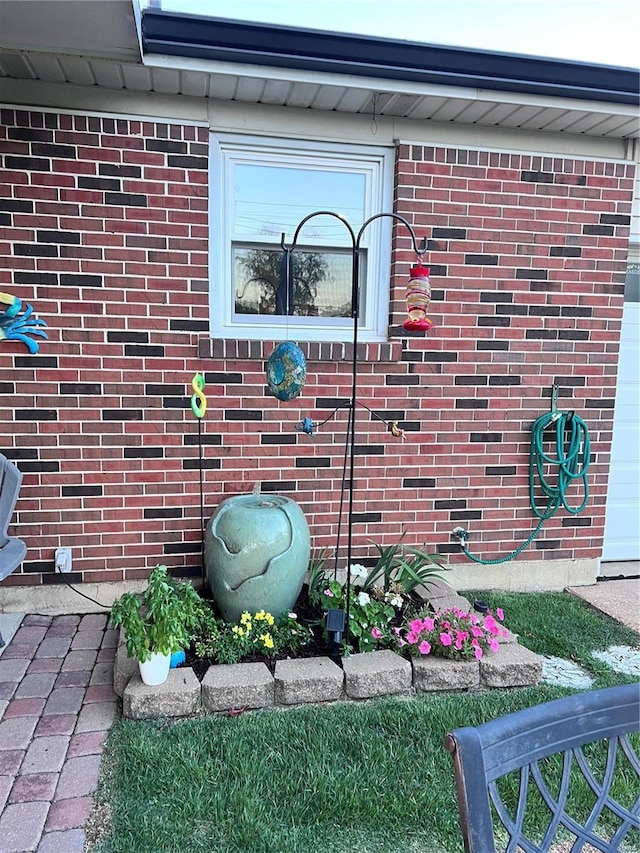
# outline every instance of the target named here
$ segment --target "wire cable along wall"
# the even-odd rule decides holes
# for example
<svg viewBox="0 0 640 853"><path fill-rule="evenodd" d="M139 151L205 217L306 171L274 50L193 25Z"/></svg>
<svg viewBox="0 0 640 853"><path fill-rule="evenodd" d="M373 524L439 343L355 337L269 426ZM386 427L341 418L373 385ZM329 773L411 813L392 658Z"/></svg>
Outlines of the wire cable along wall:
<svg viewBox="0 0 640 853"><path fill-rule="evenodd" d="M351 316L353 323L351 369L351 391L345 440L345 470L348 466L348 476L342 478L341 496L336 547L336 571L341 543L342 517L344 490L348 486L347 521L346 571L346 621L344 634L346 646L349 641L349 635L351 576L351 565L353 545L353 519L356 421L358 361L357 354L360 301L360 278L362 238L367 228L374 222L381 219L390 219L402 225L407 229L416 255L420 260L427 250L427 238L423 239L420 248L413 227L403 216L395 213L382 212L369 217L356 233L344 216L332 211L321 210L313 212L302 219L295 229L291 243L287 245L284 232L281 237L281 247L285 255L285 267L287 271L287 290L291 294L290 272L293 268L292 263L292 253L296 250L301 229L312 219L319 216L330 216L343 224L349 235L351 241L352 261L351 296ZM292 299L287 298L285 302L287 313L293 313Z"/></svg>

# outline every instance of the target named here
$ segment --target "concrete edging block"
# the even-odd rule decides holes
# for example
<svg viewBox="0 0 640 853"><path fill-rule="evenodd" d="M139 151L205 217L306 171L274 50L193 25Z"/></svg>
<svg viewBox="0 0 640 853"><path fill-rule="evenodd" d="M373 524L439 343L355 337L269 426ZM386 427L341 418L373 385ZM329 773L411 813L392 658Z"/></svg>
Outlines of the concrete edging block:
<svg viewBox="0 0 640 853"><path fill-rule="evenodd" d="M198 711L201 703L201 686L191 667L170 670L167 680L162 685L152 686L143 684L139 675L133 675L123 692L123 716L127 718L139 719L188 716Z"/></svg>
<svg viewBox="0 0 640 853"><path fill-rule="evenodd" d="M231 665L218 665L210 666L202 682L202 700L205 710L213 712L244 708L254 709L274 706L274 680L265 663L257 663L242 663Z"/></svg>
<svg viewBox="0 0 640 853"><path fill-rule="evenodd" d="M340 700L343 696L344 673L342 669L327 657L317 657L302 659L292 659L277 661L275 671L275 704L289 705Z"/></svg>
<svg viewBox="0 0 640 853"><path fill-rule="evenodd" d="M467 690L477 688L480 683L480 672L479 663L476 659L464 660L453 660L432 656L412 658L413 676L413 686L417 692L454 691Z"/></svg>
<svg viewBox="0 0 640 853"><path fill-rule="evenodd" d="M382 650L351 655L343 659L343 667L345 679L345 691L348 698L357 699L364 699L378 696L402 693L408 693L412 686L412 671L410 662L390 650Z"/></svg>
<svg viewBox="0 0 640 853"><path fill-rule="evenodd" d="M482 686L496 688L536 685L542 677L542 658L526 648L516 643L501 644L499 653L485 655L480 662L480 673Z"/></svg>
<svg viewBox="0 0 640 853"><path fill-rule="evenodd" d="M211 666L200 684L192 669L185 667L170 670L168 681L156 687L146 686L141 682L137 662L127 658L125 646L118 647L114 669L114 690L123 699L123 716L135 719L190 716L202 708L210 713L241 709L252 709L325 702L343 699L360 700L389 695L443 691L460 691L481 688L503 688L536 685L542 677L542 659L518 643L514 634L501 644L498 653L486 653L481 660L453 660L432 656L407 659L390 650L361 653L343 658L343 669L327 657L280 660L276 662L274 678L265 663L245 663Z"/></svg>
<svg viewBox="0 0 640 853"><path fill-rule="evenodd" d="M117 648L114 663L114 677L113 688L115 693L122 699L124 691L132 677L139 673L139 669L138 662L128 657L124 644L119 644Z"/></svg>

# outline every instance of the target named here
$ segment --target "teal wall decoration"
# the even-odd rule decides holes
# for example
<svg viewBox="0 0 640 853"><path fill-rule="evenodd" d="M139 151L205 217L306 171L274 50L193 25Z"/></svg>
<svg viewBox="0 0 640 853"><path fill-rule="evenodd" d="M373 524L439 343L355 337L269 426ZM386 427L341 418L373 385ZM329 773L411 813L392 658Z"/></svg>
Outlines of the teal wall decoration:
<svg viewBox="0 0 640 853"><path fill-rule="evenodd" d="M301 392L306 379L306 358L297 343L287 341L277 345L268 359L266 372L268 386L277 399L284 401L288 401L298 396Z"/></svg>
<svg viewBox="0 0 640 853"><path fill-rule="evenodd" d="M47 326L46 322L33 314L33 307L27 303L22 316L18 316L23 309L23 303L18 297L0 291L0 303L10 306L0 314L0 340L18 341L24 344L32 355L39 351L39 342L30 339L35 336L47 339L47 335L43 328Z"/></svg>

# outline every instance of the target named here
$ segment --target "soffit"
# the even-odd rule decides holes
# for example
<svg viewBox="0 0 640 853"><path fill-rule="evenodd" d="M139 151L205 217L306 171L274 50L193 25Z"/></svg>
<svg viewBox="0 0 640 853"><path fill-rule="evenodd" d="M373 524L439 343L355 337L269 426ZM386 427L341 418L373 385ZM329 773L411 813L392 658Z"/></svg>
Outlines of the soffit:
<svg viewBox="0 0 640 853"><path fill-rule="evenodd" d="M101 0L97 2L80 2L74 0L0 0L0 50L13 52L22 51L35 54L63 54L102 57L127 61L140 61L140 49L133 0Z"/></svg>

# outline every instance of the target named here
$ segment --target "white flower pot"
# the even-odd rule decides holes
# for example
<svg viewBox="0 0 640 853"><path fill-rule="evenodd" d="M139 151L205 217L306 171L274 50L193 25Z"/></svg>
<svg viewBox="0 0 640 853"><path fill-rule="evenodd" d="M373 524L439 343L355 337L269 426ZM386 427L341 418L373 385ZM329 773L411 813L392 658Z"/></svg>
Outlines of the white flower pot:
<svg viewBox="0 0 640 853"><path fill-rule="evenodd" d="M169 673L171 656L155 652L147 662L139 662L140 675L144 684L152 686L159 685L166 681Z"/></svg>

